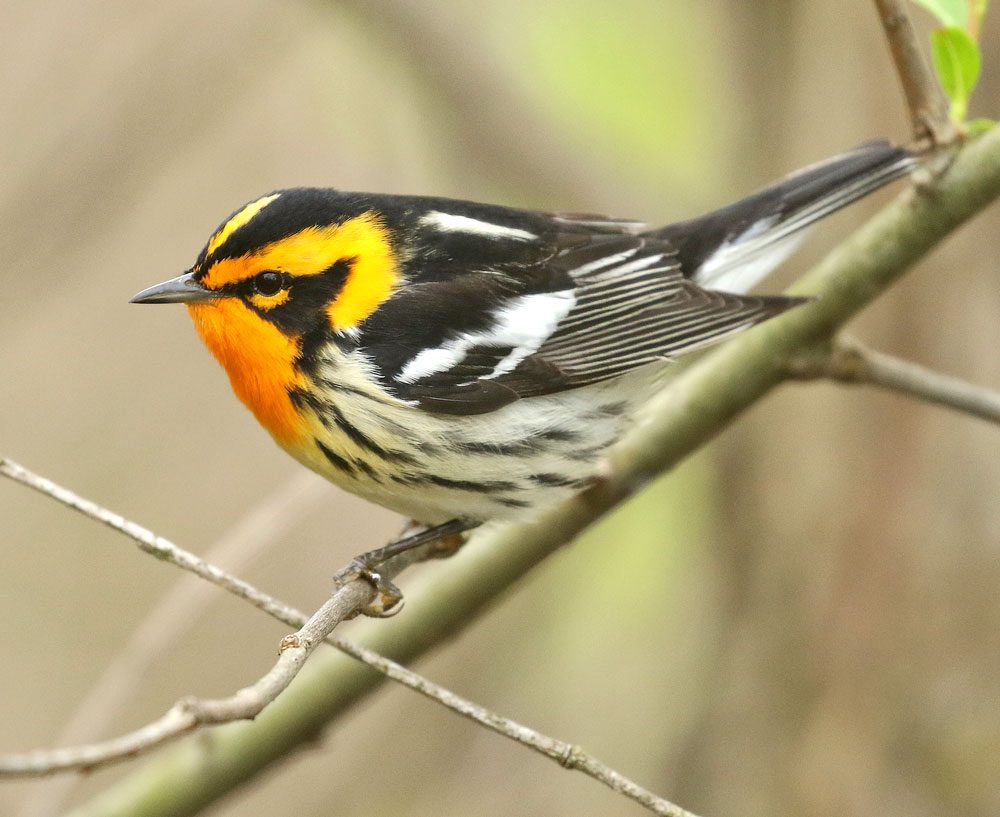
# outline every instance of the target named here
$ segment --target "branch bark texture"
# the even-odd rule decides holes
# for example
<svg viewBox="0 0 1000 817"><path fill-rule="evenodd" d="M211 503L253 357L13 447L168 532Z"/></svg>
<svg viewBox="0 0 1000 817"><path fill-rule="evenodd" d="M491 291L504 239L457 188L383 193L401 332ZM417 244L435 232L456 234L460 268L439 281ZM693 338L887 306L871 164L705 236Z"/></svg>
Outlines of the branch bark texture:
<svg viewBox="0 0 1000 817"><path fill-rule="evenodd" d="M995 423L1000 423L1000 392L971 384L957 378L935 372L917 364L870 349L855 340L841 337L836 340L828 350L816 350L794 364L793 372L804 379L827 378L841 383L876 386Z"/></svg>
<svg viewBox="0 0 1000 817"><path fill-rule="evenodd" d="M907 6L911 0L875 0L910 112L916 138L929 140L933 144L941 145L951 143L956 138L956 130L950 119L948 104L929 67L909 16Z"/></svg>
<svg viewBox="0 0 1000 817"><path fill-rule="evenodd" d="M483 530L455 557L424 574L423 587L409 587L407 612L393 623L369 622L358 637L373 650L408 663L462 628L524 574L623 499L711 439L744 410L788 377L793 360L804 349L824 341L949 233L1000 195L1000 128L964 146L945 174L930 185L909 189L826 258L794 288L795 293L816 295L816 301L748 332L681 371L649 407L635 430L611 452L606 475L598 484L531 522ZM318 652L295 681L255 722L225 725L196 741L185 741L152 760L73 813L76 817L109 817L142 814L146 817L192 815L321 734L330 720L378 686L383 677L339 654Z"/></svg>
<svg viewBox="0 0 1000 817"><path fill-rule="evenodd" d="M104 668L88 692L81 697L74 712L53 742L53 746L71 746L93 740L93 736L107 734L143 682L158 658L170 654L173 647L204 615L206 611L219 597L215 586L193 575L183 577L158 601L138 624L118 653ZM229 575L238 573L277 543L295 521L327 499L329 488L325 481L304 470L268 496L262 498L247 515L237 522L206 550L203 561L207 564L224 565ZM80 780L76 775L68 774L49 779L45 786L33 786L13 817L53 817L61 813ZM306 622L303 617L289 624L297 629Z"/></svg>

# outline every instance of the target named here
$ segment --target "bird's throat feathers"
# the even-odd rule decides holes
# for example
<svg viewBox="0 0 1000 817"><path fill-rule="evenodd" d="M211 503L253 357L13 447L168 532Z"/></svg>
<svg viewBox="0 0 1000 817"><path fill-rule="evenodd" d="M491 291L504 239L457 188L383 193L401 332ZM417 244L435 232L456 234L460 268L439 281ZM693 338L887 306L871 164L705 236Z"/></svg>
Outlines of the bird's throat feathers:
<svg viewBox="0 0 1000 817"><path fill-rule="evenodd" d="M301 385L302 376L294 365L299 348L297 340L287 336L271 323L261 319L237 299L222 299L206 304L189 304L187 308L203 341L228 374L234 392L279 443L286 446L295 443L306 430L290 397L290 391Z"/></svg>

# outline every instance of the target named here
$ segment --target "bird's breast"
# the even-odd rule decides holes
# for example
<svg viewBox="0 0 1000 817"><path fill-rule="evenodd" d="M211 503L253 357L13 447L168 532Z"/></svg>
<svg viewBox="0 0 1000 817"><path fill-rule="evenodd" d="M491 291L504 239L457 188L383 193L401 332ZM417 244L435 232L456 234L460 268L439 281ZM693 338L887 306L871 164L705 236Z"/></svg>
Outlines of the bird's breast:
<svg viewBox="0 0 1000 817"><path fill-rule="evenodd" d="M228 374L234 392L278 442L284 446L294 445L307 431L302 418L291 398L292 391L301 385L302 377L294 365L298 350L298 340L287 336L271 323L262 319L236 299L221 299L207 304L189 304L188 308L200 337Z"/></svg>

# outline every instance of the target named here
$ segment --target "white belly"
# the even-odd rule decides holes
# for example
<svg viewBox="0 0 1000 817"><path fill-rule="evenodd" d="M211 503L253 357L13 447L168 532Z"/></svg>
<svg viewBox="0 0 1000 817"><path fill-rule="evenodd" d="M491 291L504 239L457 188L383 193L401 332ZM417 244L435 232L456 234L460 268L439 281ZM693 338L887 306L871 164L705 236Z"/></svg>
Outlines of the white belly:
<svg viewBox="0 0 1000 817"><path fill-rule="evenodd" d="M486 414L462 416L429 413L390 398L369 388L363 393L356 380L349 391L339 379L340 390L324 389L326 403L308 407L313 436L306 444L287 449L295 458L345 489L423 523L436 524L458 517L480 521L518 516L579 490L594 474L603 451L620 436L651 382L648 372L557 394L523 399Z"/></svg>

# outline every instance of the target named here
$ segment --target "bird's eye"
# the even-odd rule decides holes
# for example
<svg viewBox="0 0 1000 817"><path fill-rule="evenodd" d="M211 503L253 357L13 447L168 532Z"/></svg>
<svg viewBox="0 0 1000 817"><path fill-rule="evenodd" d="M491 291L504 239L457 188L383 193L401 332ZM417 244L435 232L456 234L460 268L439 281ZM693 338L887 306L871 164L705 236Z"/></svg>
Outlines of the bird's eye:
<svg viewBox="0 0 1000 817"><path fill-rule="evenodd" d="M286 286L285 276L281 273L276 271L264 271L253 277L253 289L256 294L267 297L275 296L283 290Z"/></svg>

